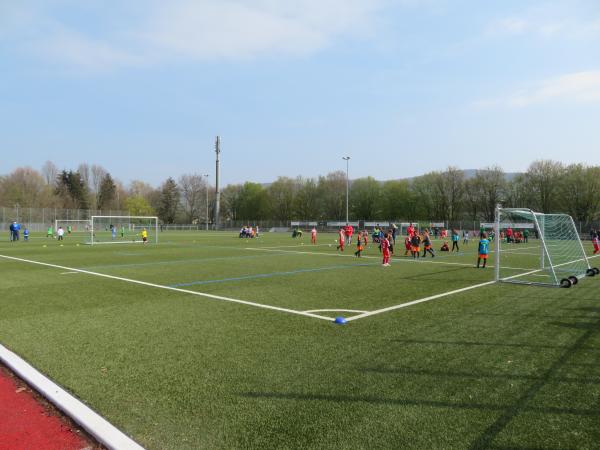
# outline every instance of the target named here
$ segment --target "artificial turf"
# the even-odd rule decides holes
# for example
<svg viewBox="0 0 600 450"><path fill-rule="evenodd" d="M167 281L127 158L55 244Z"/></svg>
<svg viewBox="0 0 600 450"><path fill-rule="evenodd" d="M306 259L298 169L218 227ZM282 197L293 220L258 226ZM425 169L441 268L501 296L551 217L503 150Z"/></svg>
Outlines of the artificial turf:
<svg viewBox="0 0 600 450"><path fill-rule="evenodd" d="M235 448L595 448L600 440L600 313L598 289L600 277L585 279L572 289L494 284L338 325L328 321L80 273L0 258L0 343L13 350L150 449ZM342 256L335 250L334 235L320 234L319 246L313 247L306 236L300 242L285 234L267 233L255 240L238 239L234 233L163 232L159 244L82 245L83 239L69 235L61 247L58 241L35 236L28 242L0 243L0 254L300 311L328 309L371 311L492 280L493 268L475 269L476 246L473 242L459 254L442 254L420 263L397 257L390 267L381 267L377 247L369 245L362 259L352 258L353 246ZM519 250L506 255L509 267L521 267L531 263ZM316 314L353 316L359 313L330 311Z"/></svg>

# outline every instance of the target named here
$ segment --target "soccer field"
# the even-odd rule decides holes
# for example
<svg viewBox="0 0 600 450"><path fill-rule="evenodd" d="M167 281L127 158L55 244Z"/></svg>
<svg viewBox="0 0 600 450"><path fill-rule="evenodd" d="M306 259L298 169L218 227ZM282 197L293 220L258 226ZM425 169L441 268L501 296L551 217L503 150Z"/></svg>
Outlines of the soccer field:
<svg viewBox="0 0 600 450"><path fill-rule="evenodd" d="M477 241L462 246L459 254L442 253L416 261L404 255L403 243L399 240L391 267L382 267L378 246L370 244L360 259L353 256L354 246L336 252L335 234L320 234L317 246L311 245L309 236L293 240L288 234L268 233L252 240L240 239L233 232L160 232L160 244L83 245L87 237L70 235L62 242L35 235L27 242L0 242L0 341L149 449L238 448L593 448L600 442L600 277L583 279L571 289L493 283L493 253L487 269L475 269ZM539 263L540 245L533 241L509 247L502 260L503 276L527 275L534 282ZM332 323L337 315L348 319L346 326Z"/></svg>

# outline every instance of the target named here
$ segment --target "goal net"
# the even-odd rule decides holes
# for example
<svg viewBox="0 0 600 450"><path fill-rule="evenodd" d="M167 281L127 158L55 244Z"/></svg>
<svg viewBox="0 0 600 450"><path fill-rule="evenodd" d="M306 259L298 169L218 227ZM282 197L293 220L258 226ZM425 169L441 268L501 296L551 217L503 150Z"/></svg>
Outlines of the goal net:
<svg viewBox="0 0 600 450"><path fill-rule="evenodd" d="M147 242L158 243L158 218L147 216L92 216L89 234L90 238L88 243L92 245L101 244L124 243L139 243L143 242L143 235L147 233Z"/></svg>
<svg viewBox="0 0 600 450"><path fill-rule="evenodd" d="M505 282L568 287L577 283L578 279L587 275L596 274L591 268L574 222L571 216L564 214L544 214L521 208L497 208L495 230L496 241L495 248L495 270L496 280Z"/></svg>
<svg viewBox="0 0 600 450"><path fill-rule="evenodd" d="M75 233L79 234L84 233L89 233L91 228L91 219L56 219L54 226L55 235L60 226L67 234Z"/></svg>

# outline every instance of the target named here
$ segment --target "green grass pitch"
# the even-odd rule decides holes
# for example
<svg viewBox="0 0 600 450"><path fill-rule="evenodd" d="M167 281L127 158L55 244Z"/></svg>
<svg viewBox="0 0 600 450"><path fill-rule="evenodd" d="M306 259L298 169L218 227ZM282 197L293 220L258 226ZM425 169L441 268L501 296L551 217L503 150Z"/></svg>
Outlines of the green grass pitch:
<svg viewBox="0 0 600 450"><path fill-rule="evenodd" d="M67 236L63 243L34 234L29 242L0 242L0 337L0 341L150 449L243 448L594 448L600 440L600 277L585 279L571 290L485 282L493 280L493 268L476 269L476 241L461 247L461 254L443 254L417 262L396 255L390 267L382 267L378 249L371 243L361 259L353 258L354 246L350 246L343 255L336 251L333 234L320 233L318 246L312 246L306 233L300 241L286 234L266 233L254 240L238 239L235 232L163 232L159 244L83 245L85 237ZM536 267L540 247L534 242L512 246L503 261L504 273L518 274ZM474 286L468 290L395 309L390 307ZM331 322L337 315L355 319L342 326ZM404 254L403 243L398 242L397 255Z"/></svg>

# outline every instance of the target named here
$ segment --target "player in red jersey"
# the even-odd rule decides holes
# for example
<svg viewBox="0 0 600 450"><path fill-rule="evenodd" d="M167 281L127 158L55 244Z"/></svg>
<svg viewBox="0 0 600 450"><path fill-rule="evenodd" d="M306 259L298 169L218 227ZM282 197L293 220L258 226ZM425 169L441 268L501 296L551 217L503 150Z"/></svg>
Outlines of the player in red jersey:
<svg viewBox="0 0 600 450"><path fill-rule="evenodd" d="M386 266L390 266L389 262L390 260L390 251L389 247L390 247L389 237L388 233L386 233L380 243L383 256L383 260L382 265L388 267Z"/></svg>
<svg viewBox="0 0 600 450"><path fill-rule="evenodd" d="M339 232L339 237L337 249L343 252L344 251L345 241L345 232L344 228L341 228Z"/></svg>

